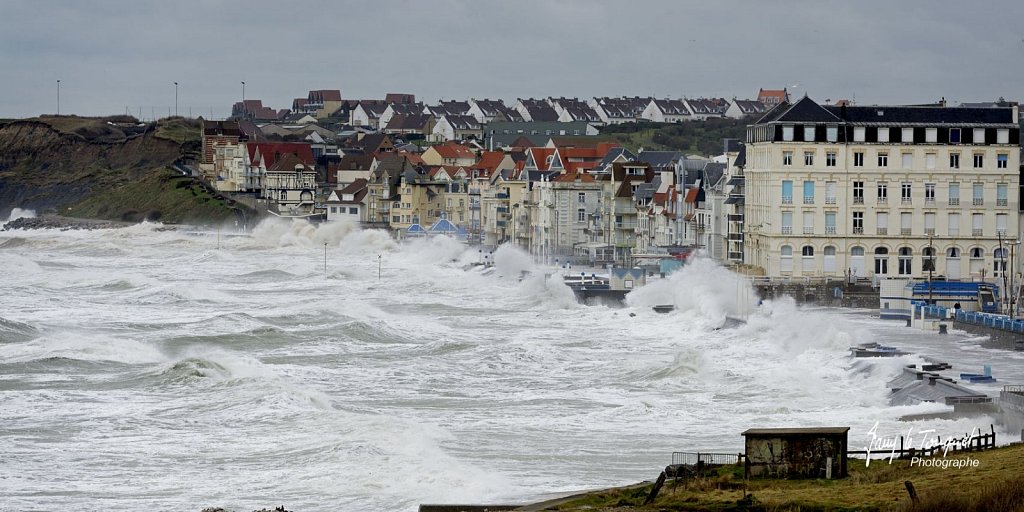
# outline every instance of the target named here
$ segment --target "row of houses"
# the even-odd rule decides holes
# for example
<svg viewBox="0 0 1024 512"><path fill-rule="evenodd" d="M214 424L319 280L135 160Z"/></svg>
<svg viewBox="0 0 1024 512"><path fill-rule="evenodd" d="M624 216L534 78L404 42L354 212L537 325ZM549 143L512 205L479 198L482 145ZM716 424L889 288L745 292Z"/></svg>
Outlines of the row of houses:
<svg viewBox="0 0 1024 512"><path fill-rule="evenodd" d="M291 109L275 110L263 105L261 100L244 100L232 106L232 120L244 119L263 124L301 124L320 123L326 126L346 125L431 141L463 140L467 138L482 139L490 123L501 122L585 123L597 127L605 125L645 121L662 122L699 121L714 117L739 118L763 114L778 98L789 98L786 90L761 90L756 100L709 98L598 97L588 100L560 97L518 99L511 106L499 99L477 99L440 101L434 105L417 102L413 94L388 94L383 100L343 100L340 90L310 90L306 98L294 98Z"/></svg>
<svg viewBox="0 0 1024 512"><path fill-rule="evenodd" d="M745 140L725 141L722 153L711 158L674 152L633 151L597 134L590 122L489 121L491 144L445 142L422 151L395 143L387 133L356 136L327 167L330 194L281 192L290 185L308 185L311 153L261 145L237 153L239 169L264 177L262 182L240 180L246 186L260 187L260 196L304 200L325 212L328 221L348 219L391 231L401 238L444 219L461 228L468 241L489 246L512 242L541 259L595 264L636 262L640 259L702 248L712 257L755 273L776 277L858 276L871 278L940 276L951 279L1001 278L1014 263L1015 241L1020 240L1020 157L1019 114L1015 104L950 107L944 104L876 107L820 104L806 97L793 103L784 97L749 125Z"/></svg>

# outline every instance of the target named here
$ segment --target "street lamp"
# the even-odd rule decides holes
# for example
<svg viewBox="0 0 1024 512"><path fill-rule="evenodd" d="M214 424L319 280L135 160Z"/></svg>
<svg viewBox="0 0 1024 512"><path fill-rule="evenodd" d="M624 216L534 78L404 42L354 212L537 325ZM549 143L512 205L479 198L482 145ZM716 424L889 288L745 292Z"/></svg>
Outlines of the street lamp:
<svg viewBox="0 0 1024 512"><path fill-rule="evenodd" d="M175 111L174 109L175 116L178 116L178 82L174 81L175 91Z"/></svg>
<svg viewBox="0 0 1024 512"><path fill-rule="evenodd" d="M1021 244L1021 240L1015 240L1008 243L1010 250L1010 299L1011 315L1013 319L1016 319L1018 310L1017 307L1019 296L1018 290L1015 289L1016 284L1015 282L1016 270L1014 257L1015 255L1015 248Z"/></svg>
<svg viewBox="0 0 1024 512"><path fill-rule="evenodd" d="M242 91L242 117L245 118L246 116L245 93L245 85L246 85L245 81L241 81Z"/></svg>
<svg viewBox="0 0 1024 512"><path fill-rule="evenodd" d="M57 86L57 116L61 115L60 114L60 84L61 80L57 78L56 82Z"/></svg>

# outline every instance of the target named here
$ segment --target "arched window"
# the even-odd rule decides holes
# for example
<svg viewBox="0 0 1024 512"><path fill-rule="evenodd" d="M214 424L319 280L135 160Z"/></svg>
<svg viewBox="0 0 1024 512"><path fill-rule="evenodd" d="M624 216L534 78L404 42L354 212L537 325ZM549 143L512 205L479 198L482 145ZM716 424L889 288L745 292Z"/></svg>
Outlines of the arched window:
<svg viewBox="0 0 1024 512"><path fill-rule="evenodd" d="M979 275L983 273L985 268L984 261L984 250L980 247L974 247L969 249L969 270L972 275Z"/></svg>
<svg viewBox="0 0 1024 512"><path fill-rule="evenodd" d="M898 256L898 275L912 275L912 249L908 247L903 247L899 249Z"/></svg>
<svg viewBox="0 0 1024 512"><path fill-rule="evenodd" d="M925 247L922 252L922 271L927 272L932 271L933 273L936 269L935 264L935 251L933 247Z"/></svg>
<svg viewBox="0 0 1024 512"><path fill-rule="evenodd" d="M802 246L802 270L805 272L811 272L816 270L816 266L814 256L814 247L810 245Z"/></svg>
<svg viewBox="0 0 1024 512"><path fill-rule="evenodd" d="M825 273L836 273L836 248L833 246L826 246L823 251L824 253L824 264L823 269Z"/></svg>
<svg viewBox="0 0 1024 512"><path fill-rule="evenodd" d="M1005 248L997 248L993 254L993 264L994 276L1002 276L1002 273L1006 271L1007 267L1008 250Z"/></svg>
<svg viewBox="0 0 1024 512"><path fill-rule="evenodd" d="M884 247L879 247L874 250L875 258L875 275L888 275L888 249Z"/></svg>
<svg viewBox="0 0 1024 512"><path fill-rule="evenodd" d="M780 248L780 271L785 272L791 272L793 269L793 250L791 246L785 245Z"/></svg>
<svg viewBox="0 0 1024 512"><path fill-rule="evenodd" d="M956 247L951 247L946 250L945 274L948 279L960 279L962 271L961 268L961 250Z"/></svg>
<svg viewBox="0 0 1024 512"><path fill-rule="evenodd" d="M850 270L854 276L866 276L865 268L865 249L862 247L857 246L850 248Z"/></svg>

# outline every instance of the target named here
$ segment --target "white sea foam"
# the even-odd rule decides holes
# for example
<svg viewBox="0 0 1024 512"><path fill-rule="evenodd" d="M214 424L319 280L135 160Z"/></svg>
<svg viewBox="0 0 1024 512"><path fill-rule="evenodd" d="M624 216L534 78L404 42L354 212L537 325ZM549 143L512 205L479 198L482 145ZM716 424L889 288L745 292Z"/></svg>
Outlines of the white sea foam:
<svg viewBox="0 0 1024 512"><path fill-rule="evenodd" d="M177 509L218 505L238 510L280 505L302 510L413 510L422 502L493 502L651 478L676 450L742 450L740 432L751 427L849 425L851 447L860 443L877 420L887 432L906 428L899 416L934 410L935 406L888 407L885 381L905 364L923 361L920 356L855 364L848 356L849 345L874 341L980 368L990 362L1001 381L1024 380L1024 360L1012 354L994 354L957 333L942 337L844 311L799 307L790 299L759 302L743 279L711 261L697 258L675 273L630 293L627 308L579 305L557 271L536 264L521 250L504 245L493 252L494 271L477 267L484 253L445 237L395 242L383 231L275 219L256 226L251 236L223 236L219 250L210 236L142 226L114 232L35 231L16 235L25 241L1 246L4 292L1 316L19 328L0 344L5 387L3 428L34 432L9 448L12 479L0 479L0 493L14 509L61 509L100 499L110 508ZM952 434L990 422L984 419L919 424ZM659 303L677 306L670 315L650 310ZM747 324L723 328L727 316L745 319Z"/></svg>
<svg viewBox="0 0 1024 512"><path fill-rule="evenodd" d="M22 218L36 218L36 211L29 209L13 208L10 213L6 221L2 222L4 223L13 221Z"/></svg>

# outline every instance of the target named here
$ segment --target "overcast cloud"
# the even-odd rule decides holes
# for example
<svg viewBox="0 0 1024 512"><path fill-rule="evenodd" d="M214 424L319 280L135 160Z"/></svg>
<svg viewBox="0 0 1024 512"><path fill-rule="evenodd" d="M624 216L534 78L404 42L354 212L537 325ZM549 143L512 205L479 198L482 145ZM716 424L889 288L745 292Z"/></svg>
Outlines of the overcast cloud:
<svg viewBox="0 0 1024 512"><path fill-rule="evenodd" d="M974 4L961 1L642 1L425 0L352 2L259 0L92 1L0 0L0 117L22 117L55 112L59 79L61 112L88 115L123 113L164 116L174 105L175 81L179 82L179 113L223 117L241 96L241 80L246 82L245 96L280 110L311 89L340 89L344 98L382 98L386 92L408 92L431 104L441 98L593 97L622 95L755 97L759 87L782 88L820 100L854 97L859 104L918 103L944 98L956 102L1024 98L1024 30L1020 30L1024 1L1002 0Z"/></svg>

